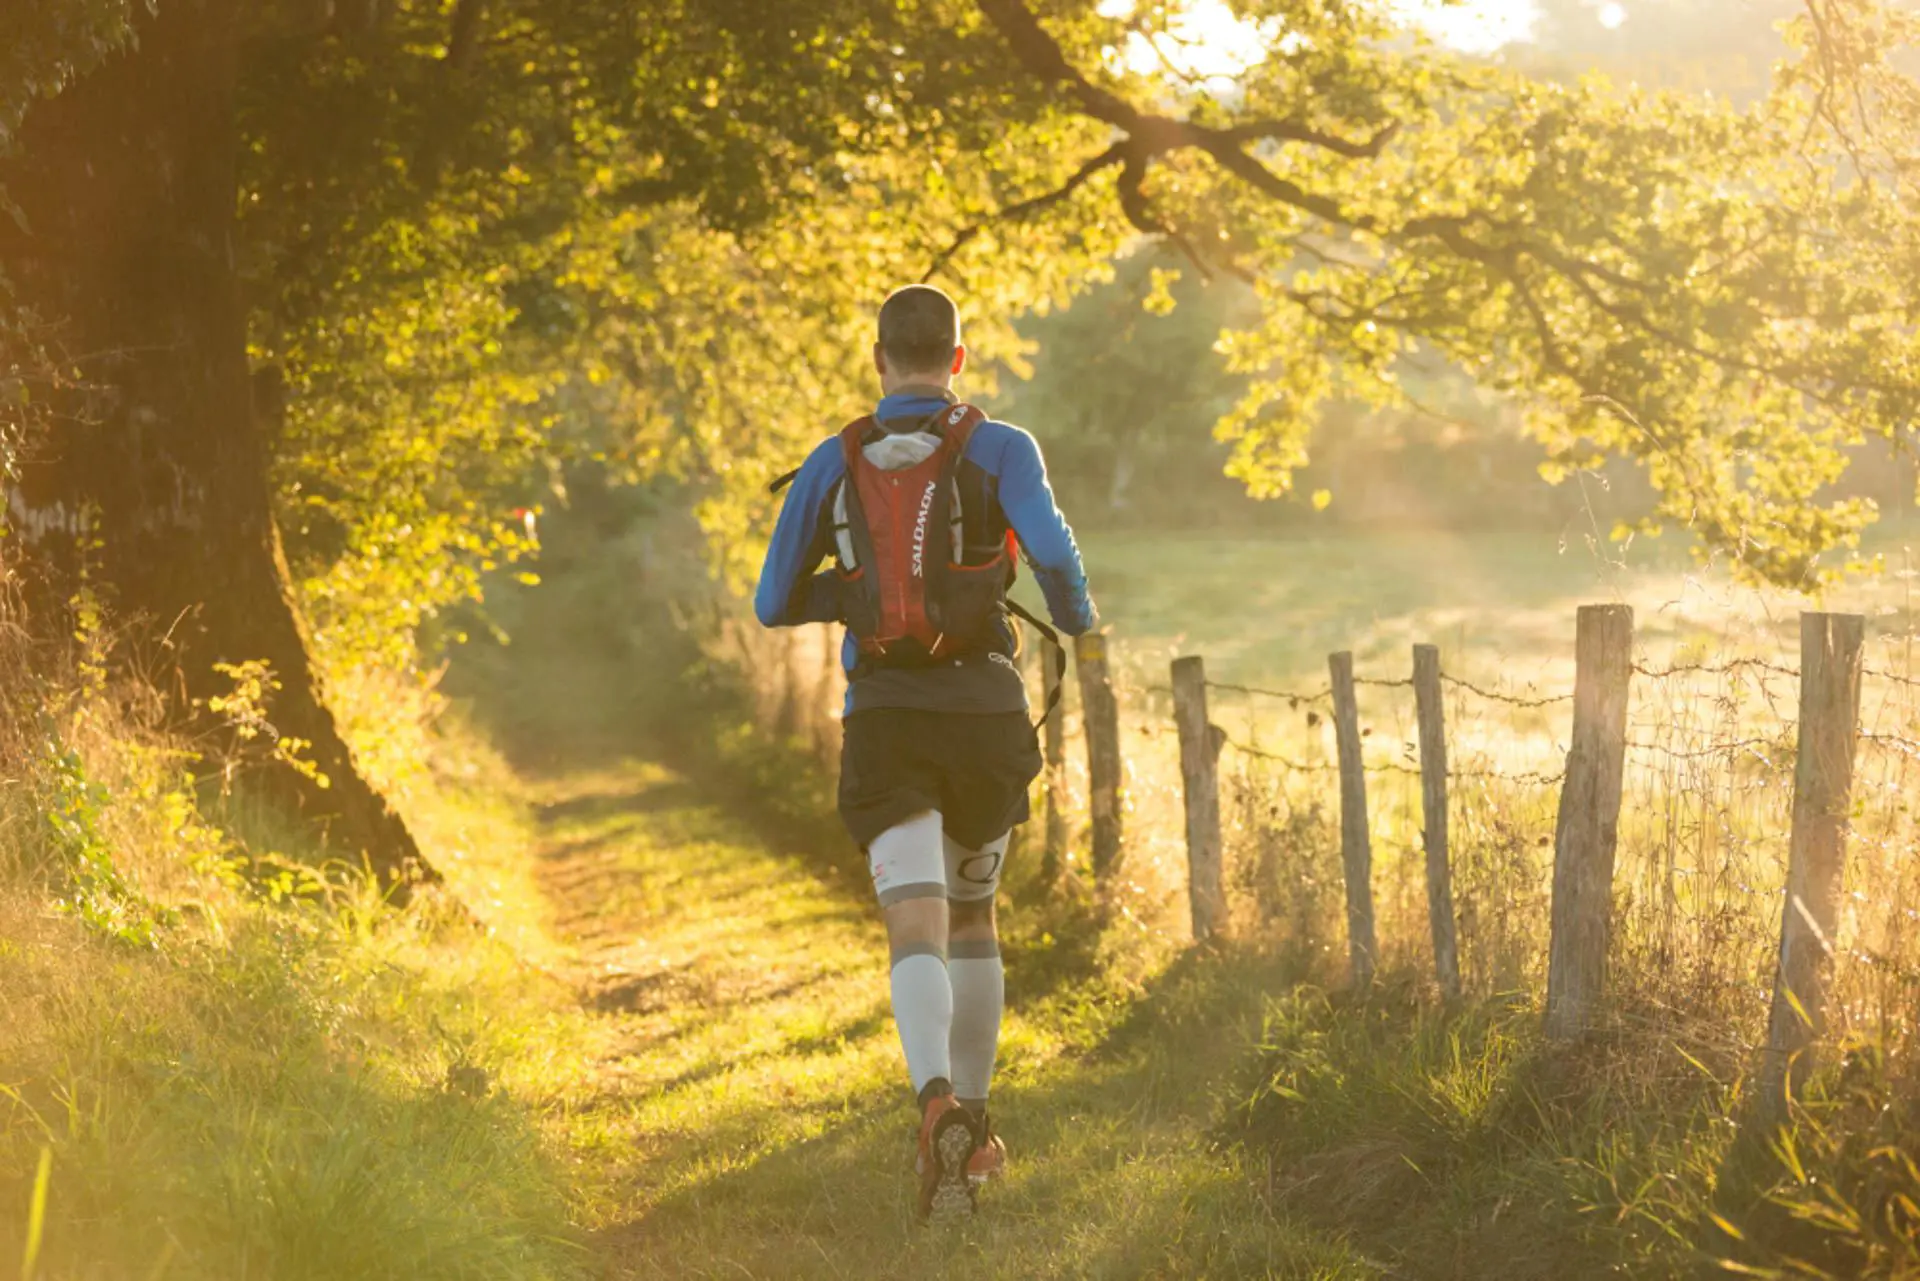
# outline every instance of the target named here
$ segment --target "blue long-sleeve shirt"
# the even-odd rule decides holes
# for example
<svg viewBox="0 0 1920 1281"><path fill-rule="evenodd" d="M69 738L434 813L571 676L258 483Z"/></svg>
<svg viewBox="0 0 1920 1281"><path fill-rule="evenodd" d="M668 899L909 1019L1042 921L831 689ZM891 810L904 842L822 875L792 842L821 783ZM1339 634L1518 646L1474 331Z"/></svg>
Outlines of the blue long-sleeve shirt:
<svg viewBox="0 0 1920 1281"><path fill-rule="evenodd" d="M1071 636L1092 628L1095 614L1078 545L1054 499L1037 442L1025 430L990 419L976 427L963 456L989 476L993 495L1018 540L1055 625ZM845 463L837 435L813 449L787 492L766 557L754 601L759 622L770 627L841 621L835 570L819 568L834 548L829 509L836 486L845 477ZM890 706L976 712L1025 710L1025 685L1003 655L979 654L957 659L952 666L868 671L849 685L847 712ZM883 428L917 424L954 401L939 390L915 388L883 398L874 415ZM855 672L858 650L850 636L843 642L842 661L849 673Z"/></svg>

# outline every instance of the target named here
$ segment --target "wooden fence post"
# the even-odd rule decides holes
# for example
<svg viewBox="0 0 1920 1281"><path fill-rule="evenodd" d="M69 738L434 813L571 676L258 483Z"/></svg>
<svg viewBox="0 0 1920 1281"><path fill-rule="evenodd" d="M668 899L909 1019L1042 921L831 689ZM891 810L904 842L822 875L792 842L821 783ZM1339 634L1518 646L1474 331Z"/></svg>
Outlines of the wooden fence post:
<svg viewBox="0 0 1920 1281"><path fill-rule="evenodd" d="M844 708L836 701L842 669L838 630L824 625L817 629L820 637L822 658L814 701L813 719L815 749L824 768L831 769L838 764L838 726Z"/></svg>
<svg viewBox="0 0 1920 1281"><path fill-rule="evenodd" d="M1632 669L1633 612L1624 605L1583 606L1578 610L1573 728L1557 822L1545 1030L1550 1039L1578 1037L1594 1023L1606 981L1618 821L1623 795L1626 725Z"/></svg>
<svg viewBox="0 0 1920 1281"><path fill-rule="evenodd" d="M1346 898L1351 973L1355 988L1364 988L1372 982L1377 956L1371 880L1371 850L1363 755L1351 652L1340 652L1329 657L1341 795L1341 839Z"/></svg>
<svg viewBox="0 0 1920 1281"><path fill-rule="evenodd" d="M803 639L799 628L784 628L775 633L778 690L774 726L775 733L782 739L796 739L810 731L806 715L806 696L801 673L800 650Z"/></svg>
<svg viewBox="0 0 1920 1281"><path fill-rule="evenodd" d="M1805 1080L1806 1051L1824 1033L1826 993L1835 934L1858 732L1864 619L1859 615L1802 614L1799 725L1789 864L1775 987L1770 1016L1761 1105L1765 1114L1775 1117Z"/></svg>
<svg viewBox="0 0 1920 1281"><path fill-rule="evenodd" d="M1413 680L1417 708L1423 812L1423 839L1430 924L1437 979L1444 998L1457 999L1461 991L1450 877L1448 767L1439 649L1434 645L1416 644L1413 648Z"/></svg>
<svg viewBox="0 0 1920 1281"><path fill-rule="evenodd" d="M1050 652L1041 656L1043 705L1054 704L1056 690L1060 697L1044 726L1044 847L1041 864L1041 882L1050 890L1057 886L1064 869L1068 832L1065 759L1065 727L1066 711L1063 675Z"/></svg>
<svg viewBox="0 0 1920 1281"><path fill-rule="evenodd" d="M1018 623L1010 623L1018 638L1013 664L1029 701L1029 708L1033 706L1032 679L1034 668L1034 647ZM1033 823L1030 815L1029 821L1015 826L1010 833L1003 861L1006 866L1015 865L1031 857L1028 850L1029 843L1037 839L1031 831ZM1043 849L1041 866L1038 870L1040 885L1044 893L1050 889ZM1029 783L1028 795L1031 803L1033 785Z"/></svg>
<svg viewBox="0 0 1920 1281"><path fill-rule="evenodd" d="M1106 636L1088 632L1075 639L1075 651L1088 752L1092 833L1092 863L1096 884L1103 888L1119 860L1122 842L1122 769L1119 740L1118 709L1109 669Z"/></svg>
<svg viewBox="0 0 1920 1281"><path fill-rule="evenodd" d="M1185 809L1192 929L1195 940L1205 940L1223 928L1227 920L1222 871L1222 839L1217 767L1218 749L1208 716L1204 662L1200 656L1176 658L1171 665L1173 698L1179 740Z"/></svg>

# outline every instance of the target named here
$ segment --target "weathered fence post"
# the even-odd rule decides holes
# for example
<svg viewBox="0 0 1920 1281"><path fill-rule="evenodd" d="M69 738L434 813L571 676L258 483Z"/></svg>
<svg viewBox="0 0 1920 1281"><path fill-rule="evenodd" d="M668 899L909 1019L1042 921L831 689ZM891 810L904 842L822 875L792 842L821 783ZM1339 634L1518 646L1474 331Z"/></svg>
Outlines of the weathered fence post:
<svg viewBox="0 0 1920 1281"><path fill-rule="evenodd" d="M1092 835L1092 866L1097 885L1104 886L1118 862L1122 843L1122 768L1119 739L1118 708L1109 670L1106 636L1088 632L1075 639L1075 651L1088 752Z"/></svg>
<svg viewBox="0 0 1920 1281"><path fill-rule="evenodd" d="M834 628L824 625L818 628L821 644L821 662L813 712L815 749L823 765L831 770L837 763L838 753L837 727L843 710L837 699L842 671L838 633Z"/></svg>
<svg viewBox="0 0 1920 1281"><path fill-rule="evenodd" d="M1858 615L1802 614L1799 725L1789 863L1776 980L1769 1025L1761 1107L1774 1117L1804 1081L1805 1051L1824 1033L1826 994L1834 939L1858 732L1864 619Z"/></svg>
<svg viewBox="0 0 1920 1281"><path fill-rule="evenodd" d="M1044 704L1054 704L1054 711L1047 717L1044 728L1044 848L1041 867L1042 883L1051 888L1056 886L1062 873L1068 841L1067 794L1065 759L1066 732L1065 728L1066 710L1063 674L1050 654L1041 659Z"/></svg>
<svg viewBox="0 0 1920 1281"><path fill-rule="evenodd" d="M785 628L775 633L778 689L774 728L777 735L786 741L799 738L811 730L806 715L806 695L801 674L800 651L804 639L799 628Z"/></svg>
<svg viewBox="0 0 1920 1281"><path fill-rule="evenodd" d="M1372 982L1377 956L1371 878L1371 849L1363 755L1351 652L1340 652L1329 657L1341 796L1341 838L1352 980L1357 988L1364 988Z"/></svg>
<svg viewBox="0 0 1920 1281"><path fill-rule="evenodd" d="M1204 662L1198 655L1174 659L1171 669L1174 707L1179 740L1185 809L1192 927L1195 940L1205 940L1224 927L1227 916L1222 871L1222 837L1217 768L1218 746L1208 718Z"/></svg>
<svg viewBox="0 0 1920 1281"><path fill-rule="evenodd" d="M749 661L755 701L755 715L760 727L766 732L777 737L785 733L787 715L784 658L787 633L783 630L742 634L742 652Z"/></svg>
<svg viewBox="0 0 1920 1281"><path fill-rule="evenodd" d="M1632 669L1633 613L1627 605L1582 606L1578 612L1573 727L1558 817L1552 889L1551 928L1545 1031L1553 1039L1575 1038L1593 1025L1604 988L1607 968L1618 821L1623 795L1626 725Z"/></svg>
<svg viewBox="0 0 1920 1281"><path fill-rule="evenodd" d="M1428 903L1436 975L1444 998L1451 1000L1461 995L1455 924L1450 881L1448 767L1439 649L1434 645L1416 644L1413 648L1413 683L1416 697L1423 810L1423 833Z"/></svg>

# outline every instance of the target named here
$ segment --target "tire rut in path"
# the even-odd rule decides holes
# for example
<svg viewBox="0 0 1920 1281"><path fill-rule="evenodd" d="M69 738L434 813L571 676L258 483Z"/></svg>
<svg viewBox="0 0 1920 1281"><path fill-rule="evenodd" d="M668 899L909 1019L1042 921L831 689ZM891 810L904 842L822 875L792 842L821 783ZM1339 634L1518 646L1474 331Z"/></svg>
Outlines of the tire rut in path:
<svg viewBox="0 0 1920 1281"><path fill-rule="evenodd" d="M1246 1172L1212 1140L1215 1092L1257 1029L1259 985L1273 978L1265 962L1191 953L1140 968L1131 980L1095 975L1086 987L1023 1004L1018 968L1009 971L1011 1008L994 1099L1015 1156L1014 1175L984 1198L981 1217L963 1229L930 1233L913 1222L909 1172L913 1118L887 1005L884 935L873 908L808 854L768 848L733 798L711 795L668 766L644 760L543 785L539 878L569 957L569 976L593 1015L595 1083L566 1124L582 1182L583 1213L610 1277L1056 1277L1380 1275L1336 1244L1308 1239L1267 1212Z"/></svg>

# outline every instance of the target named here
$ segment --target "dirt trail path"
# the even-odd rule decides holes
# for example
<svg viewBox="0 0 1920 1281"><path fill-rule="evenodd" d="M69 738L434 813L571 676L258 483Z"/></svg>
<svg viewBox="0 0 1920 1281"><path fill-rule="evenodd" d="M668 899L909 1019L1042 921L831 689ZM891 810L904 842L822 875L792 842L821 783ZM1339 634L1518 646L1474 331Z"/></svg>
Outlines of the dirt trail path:
<svg viewBox="0 0 1920 1281"><path fill-rule="evenodd" d="M1259 987L1274 975L1258 961L1186 956L1132 984L1116 984L1095 964L1071 974L1045 958L1009 960L1010 1015L994 1102L1013 1153L1013 1175L986 1197L980 1219L962 1230L927 1232L912 1221L907 1167L912 1119L886 1004L883 932L865 898L804 851L771 848L741 816L741 805L656 762L642 760L544 785L540 877L601 1035L596 1090L568 1119L591 1225L612 1277L810 1278L1380 1276L1346 1249L1275 1218L1209 1132L1234 1063L1257 1030Z"/></svg>

